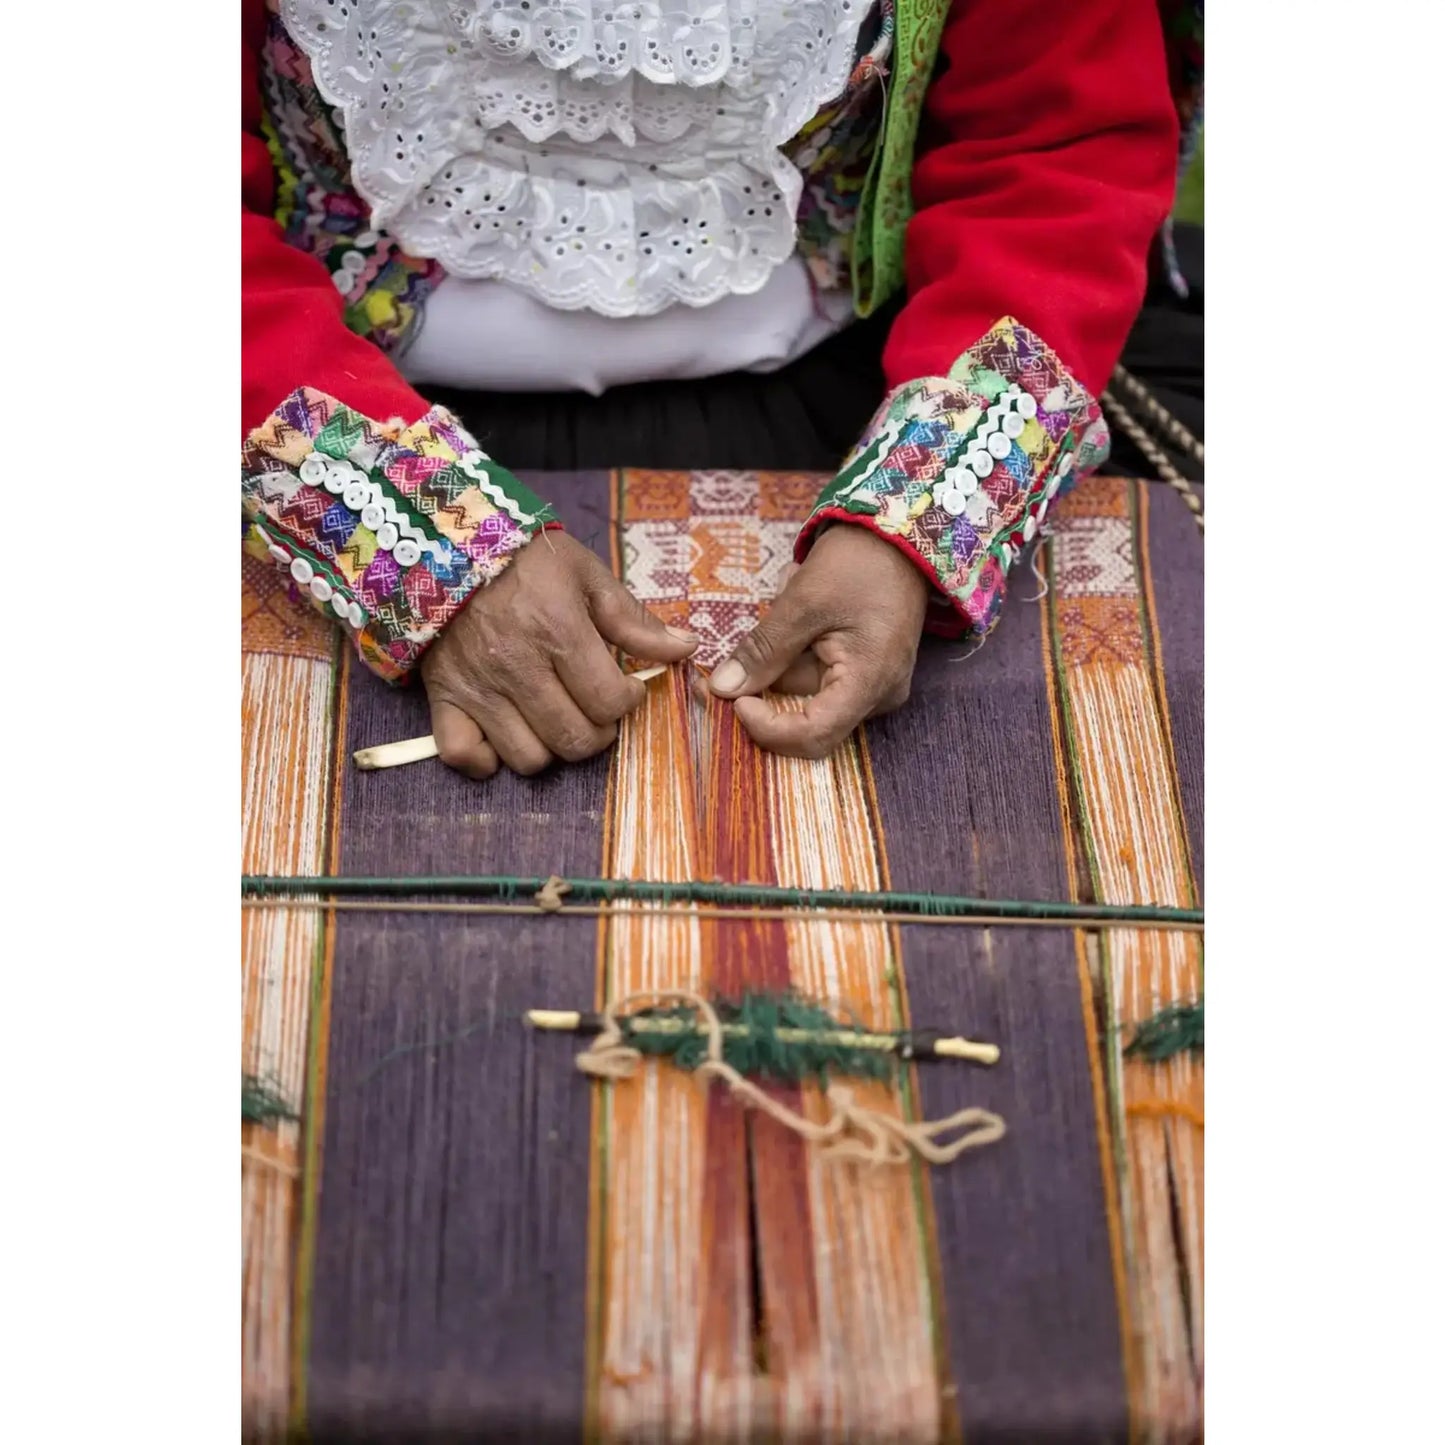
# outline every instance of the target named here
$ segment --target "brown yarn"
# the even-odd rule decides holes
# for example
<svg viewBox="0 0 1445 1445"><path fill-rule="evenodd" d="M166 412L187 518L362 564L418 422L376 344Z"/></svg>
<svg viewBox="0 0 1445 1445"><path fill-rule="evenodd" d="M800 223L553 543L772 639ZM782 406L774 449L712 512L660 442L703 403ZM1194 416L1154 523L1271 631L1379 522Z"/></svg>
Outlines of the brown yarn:
<svg viewBox="0 0 1445 1445"><path fill-rule="evenodd" d="M1187 1102L1161 1099L1139 1100L1128 1105L1125 1111L1129 1117L1154 1118L1180 1118L1204 1130L1205 1124L1203 1112Z"/></svg>
<svg viewBox="0 0 1445 1445"><path fill-rule="evenodd" d="M836 1084L828 1086L823 1094L832 1111L828 1119L819 1124L787 1108L723 1061L723 1027L713 1007L701 996L685 989L635 993L609 1003L602 1015L603 1029L577 1060L577 1067L591 1078L614 1083L632 1078L643 1055L625 1043L617 1015L633 1004L681 1003L696 1010L700 1028L707 1033L707 1058L696 1071L706 1079L722 1079L734 1099L745 1107L757 1109L810 1143L823 1146L823 1158L871 1164L906 1164L912 1154L935 1166L951 1162L966 1151L999 1140L1006 1131L1003 1119L981 1108L966 1108L938 1121L909 1124L883 1112L859 1106L851 1088ZM972 1130L940 1145L939 1137L957 1130Z"/></svg>

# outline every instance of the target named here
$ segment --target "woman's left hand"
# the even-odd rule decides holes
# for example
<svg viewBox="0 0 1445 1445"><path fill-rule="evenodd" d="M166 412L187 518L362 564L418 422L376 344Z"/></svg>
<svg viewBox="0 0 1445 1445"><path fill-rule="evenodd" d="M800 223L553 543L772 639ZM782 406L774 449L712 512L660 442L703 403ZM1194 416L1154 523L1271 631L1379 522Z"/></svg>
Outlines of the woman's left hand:
<svg viewBox="0 0 1445 1445"><path fill-rule="evenodd" d="M733 701L740 724L761 747L787 756L822 758L839 746L862 720L899 708L908 697L930 591L926 578L901 551L863 527L836 523L817 539L806 561L794 571L766 617L712 674L707 685L715 696ZM757 694L767 689L811 696L802 712L776 710Z"/></svg>

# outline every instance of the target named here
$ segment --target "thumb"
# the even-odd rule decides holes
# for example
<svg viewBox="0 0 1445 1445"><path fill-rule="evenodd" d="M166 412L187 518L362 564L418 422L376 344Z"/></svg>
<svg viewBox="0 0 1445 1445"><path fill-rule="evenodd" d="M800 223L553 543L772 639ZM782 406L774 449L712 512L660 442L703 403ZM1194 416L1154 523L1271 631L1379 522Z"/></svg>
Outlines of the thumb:
<svg viewBox="0 0 1445 1445"><path fill-rule="evenodd" d="M631 656L644 660L669 663L684 660L696 650L700 639L692 633L665 625L646 610L642 603L609 573L599 570L600 574L588 592L589 610L599 633L608 642L622 649Z"/></svg>
<svg viewBox="0 0 1445 1445"><path fill-rule="evenodd" d="M743 639L730 657L711 674L710 687L715 694L729 698L761 692L785 673L793 662L807 649L822 629L807 596L795 586L778 598L765 618Z"/></svg>

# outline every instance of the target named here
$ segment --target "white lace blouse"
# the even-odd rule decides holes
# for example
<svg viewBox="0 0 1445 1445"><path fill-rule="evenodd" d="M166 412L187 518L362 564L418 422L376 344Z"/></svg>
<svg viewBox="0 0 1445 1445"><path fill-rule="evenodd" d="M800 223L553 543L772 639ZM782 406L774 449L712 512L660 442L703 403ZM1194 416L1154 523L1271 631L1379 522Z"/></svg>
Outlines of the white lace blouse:
<svg viewBox="0 0 1445 1445"><path fill-rule="evenodd" d="M794 243L801 176L780 148L848 81L869 0L281 0L281 19L311 61L317 88L339 113L355 188L372 209L372 225L391 234L410 254L438 259L448 273L402 366L415 381L494 388L576 387L594 392L629 380L781 365L848 320L841 298L815 298Z"/></svg>

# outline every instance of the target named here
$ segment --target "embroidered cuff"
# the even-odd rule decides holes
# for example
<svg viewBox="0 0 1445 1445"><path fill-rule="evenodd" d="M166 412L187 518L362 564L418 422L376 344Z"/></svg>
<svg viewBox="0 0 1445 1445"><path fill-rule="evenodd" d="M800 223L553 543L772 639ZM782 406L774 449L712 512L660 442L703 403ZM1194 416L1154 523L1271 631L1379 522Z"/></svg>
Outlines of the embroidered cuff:
<svg viewBox="0 0 1445 1445"><path fill-rule="evenodd" d="M988 631L996 621L1008 568L1037 533L1055 496L1106 460L1110 440L1097 403L1039 338L1010 317L1004 319L955 363L948 378L924 378L899 387L885 399L839 476L825 489L798 537L794 555L802 561L822 527L834 521L862 524L908 553L938 590L927 627L945 635Z"/></svg>
<svg viewBox="0 0 1445 1445"><path fill-rule="evenodd" d="M389 681L401 681L475 590L498 576L518 550L542 529L557 525L554 513L511 474L488 458L449 412L435 407L411 427L381 426L317 391L302 388L291 395L245 442L242 453L243 538L248 549L286 569L316 607L344 622L368 667Z"/></svg>

